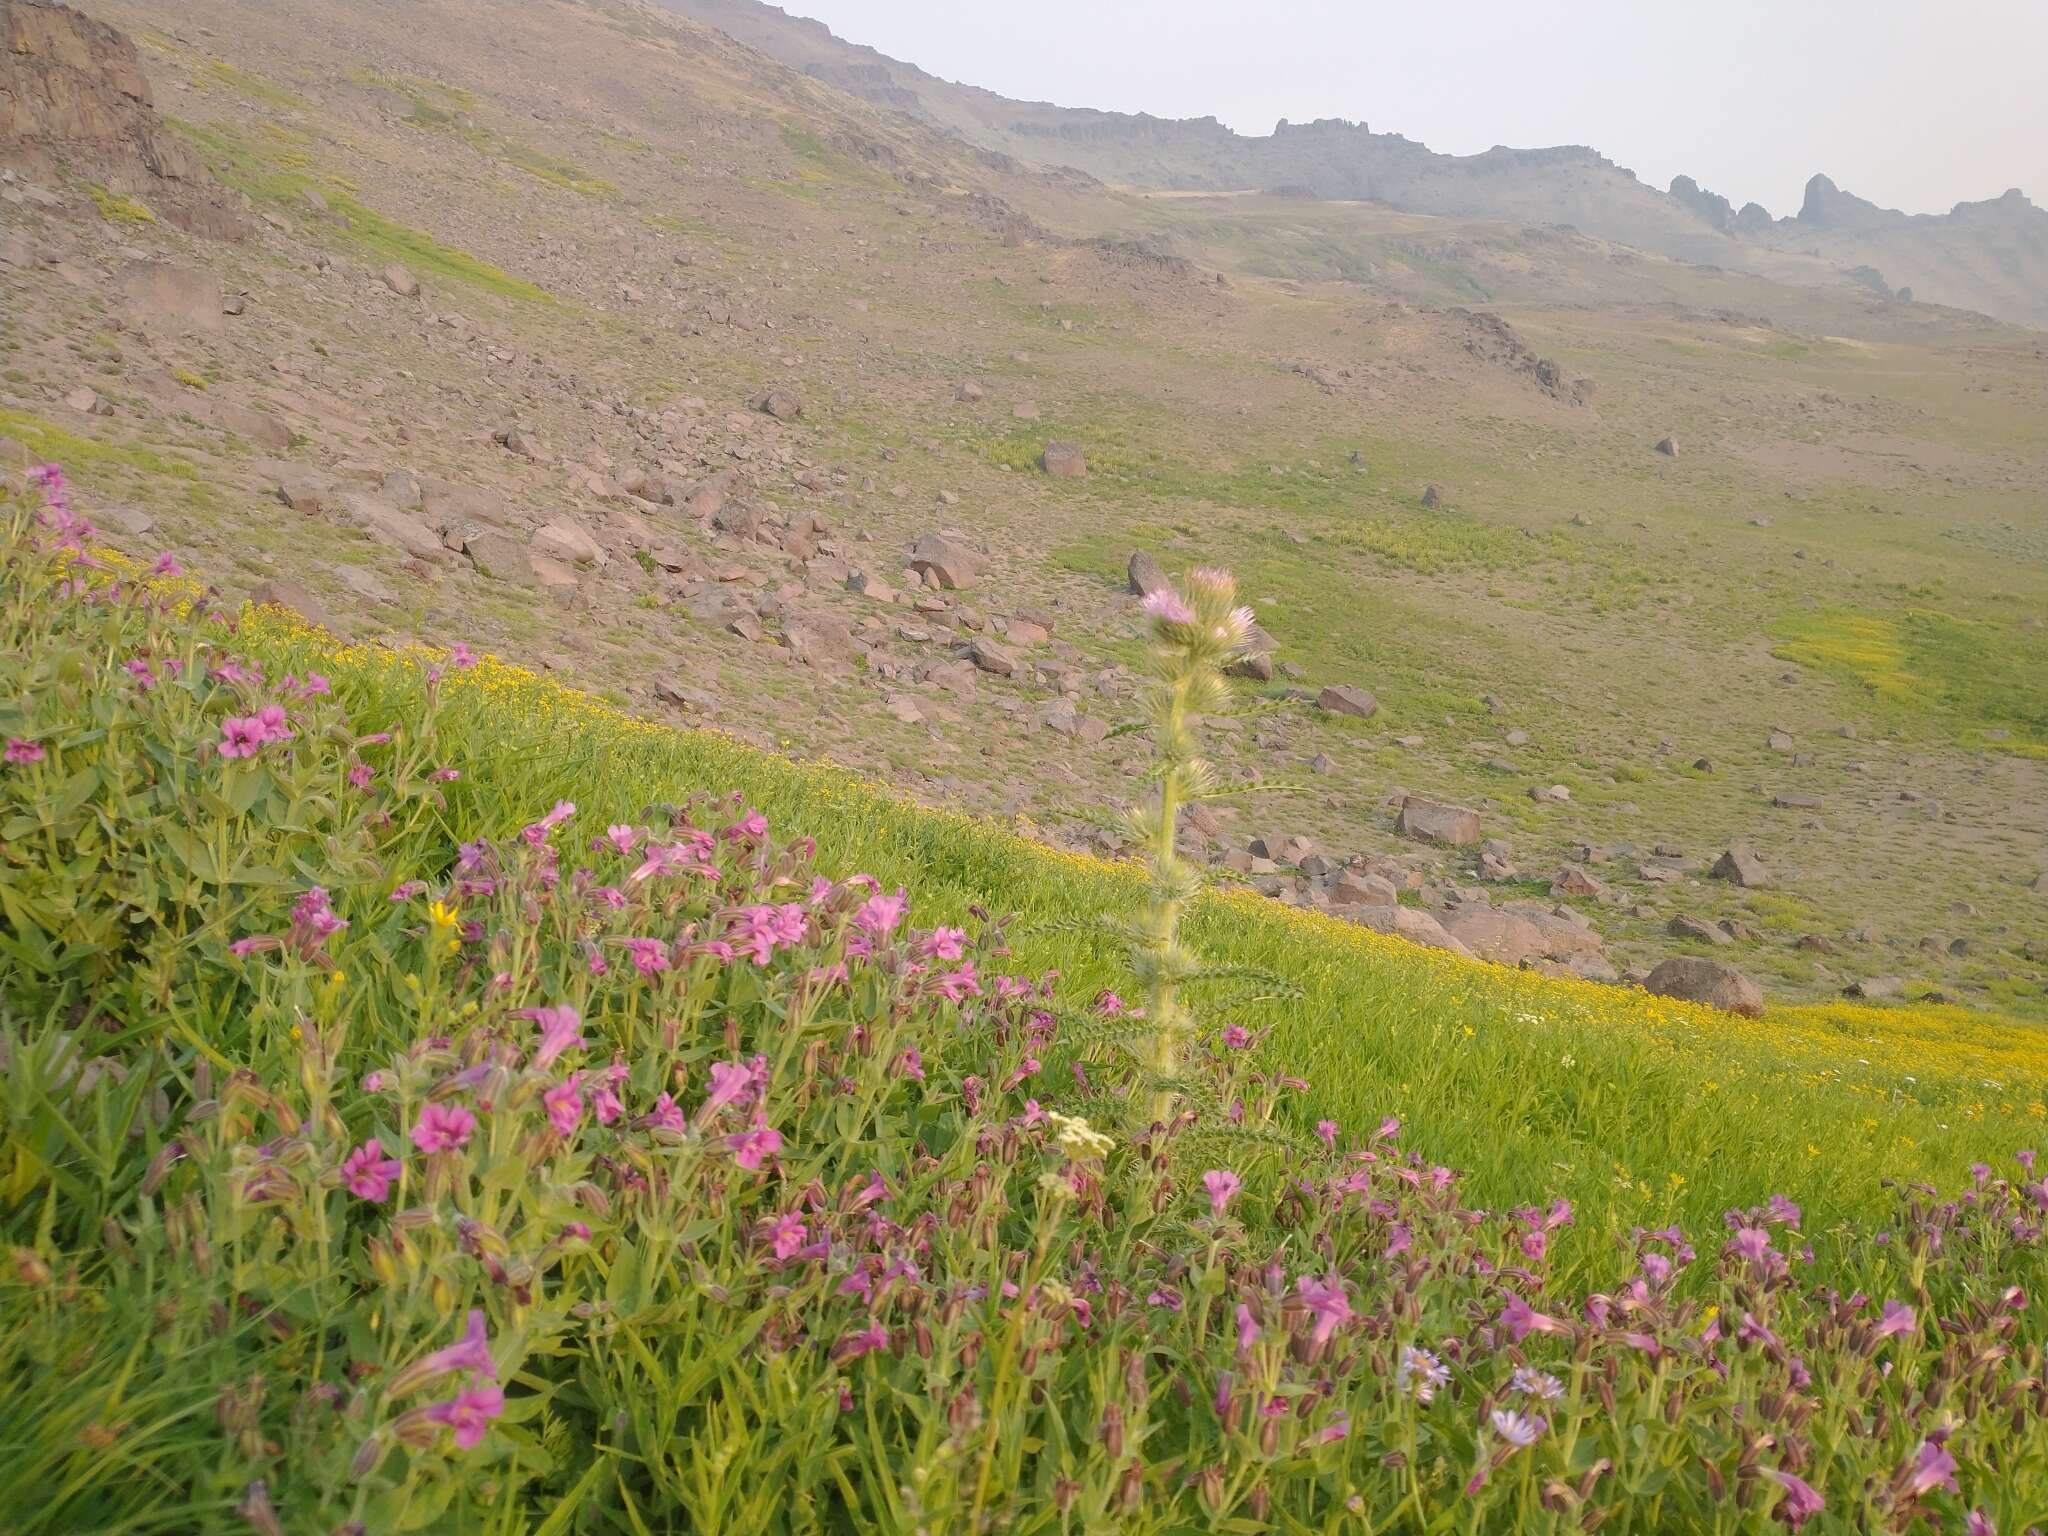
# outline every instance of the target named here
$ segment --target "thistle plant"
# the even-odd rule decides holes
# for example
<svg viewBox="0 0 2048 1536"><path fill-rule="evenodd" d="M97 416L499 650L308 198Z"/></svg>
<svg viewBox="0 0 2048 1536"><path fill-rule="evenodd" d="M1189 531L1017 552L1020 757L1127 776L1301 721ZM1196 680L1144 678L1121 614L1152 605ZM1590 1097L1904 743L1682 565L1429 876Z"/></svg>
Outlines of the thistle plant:
<svg viewBox="0 0 2048 1536"><path fill-rule="evenodd" d="M1203 870L1181 855L1176 844L1182 807L1215 791L1216 773L1201 751L1199 720L1227 705L1231 689L1223 669L1249 645L1254 623L1250 608L1237 605L1234 577L1206 566L1189 573L1186 596L1168 587L1147 595L1142 608L1153 630L1150 664L1154 679L1144 697L1154 740L1156 795L1130 812L1130 824L1145 849L1149 871L1149 894L1134 930L1130 964L1145 993L1150 1032L1143 1063L1153 1086L1152 1115L1163 1122L1172 1112L1184 1048L1196 1025L1182 994L1191 982L1211 972L1180 942L1180 927L1187 904L1203 884Z"/></svg>

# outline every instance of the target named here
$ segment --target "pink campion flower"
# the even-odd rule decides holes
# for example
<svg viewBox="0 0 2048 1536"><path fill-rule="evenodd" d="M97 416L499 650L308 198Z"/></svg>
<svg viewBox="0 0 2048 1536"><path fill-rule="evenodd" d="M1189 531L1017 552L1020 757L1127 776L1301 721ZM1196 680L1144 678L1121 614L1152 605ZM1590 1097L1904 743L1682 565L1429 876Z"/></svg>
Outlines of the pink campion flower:
<svg viewBox="0 0 2048 1536"><path fill-rule="evenodd" d="M476 1125L475 1117L458 1105L431 1102L423 1106L409 1137L420 1151L428 1154L458 1150L467 1144Z"/></svg>
<svg viewBox="0 0 2048 1536"><path fill-rule="evenodd" d="M903 889L899 887L893 895L877 894L869 897L854 913L852 921L856 928L879 939L887 939L903 921L908 912L909 902Z"/></svg>
<svg viewBox="0 0 2048 1536"><path fill-rule="evenodd" d="M804 1247L808 1238L808 1232L804 1222L793 1212L785 1212L763 1224L762 1235L769 1241L773 1255L778 1260L788 1260Z"/></svg>
<svg viewBox="0 0 2048 1536"><path fill-rule="evenodd" d="M1412 1248L1412 1232L1406 1224L1397 1222L1391 1226L1387 1243L1383 1256L1390 1259L1400 1257L1410 1252Z"/></svg>
<svg viewBox="0 0 2048 1536"><path fill-rule="evenodd" d="M974 963L968 962L956 970L939 974L931 978L931 987L947 1000L957 1002L969 996L979 996L981 992Z"/></svg>
<svg viewBox="0 0 2048 1536"><path fill-rule="evenodd" d="M1401 1123L1398 1117L1391 1115L1385 1117L1379 1126L1375 1129L1373 1140L1387 1140L1398 1136L1401 1128Z"/></svg>
<svg viewBox="0 0 2048 1536"><path fill-rule="evenodd" d="M630 954L636 970L644 979L669 969L668 945L659 940L648 938L627 938L618 941Z"/></svg>
<svg viewBox="0 0 2048 1536"><path fill-rule="evenodd" d="M1170 588L1162 587L1147 594L1141 605L1141 610L1146 617L1166 626L1185 626L1193 623L1195 618L1193 610L1181 596Z"/></svg>
<svg viewBox="0 0 2048 1536"><path fill-rule="evenodd" d="M967 937L965 931L957 928L940 927L933 930L920 946L920 953L927 958L952 961L961 959L965 952Z"/></svg>
<svg viewBox="0 0 2048 1536"><path fill-rule="evenodd" d="M736 950L747 954L756 965L766 965L772 957L780 938L775 907L762 904L745 908L739 913L734 942Z"/></svg>
<svg viewBox="0 0 2048 1536"><path fill-rule="evenodd" d="M925 1076L921 1053L916 1047L909 1047L904 1050L898 1059L897 1068L898 1075L917 1082L924 1082Z"/></svg>
<svg viewBox="0 0 2048 1536"><path fill-rule="evenodd" d="M1498 1322L1512 1342L1519 1344L1530 1332L1563 1334L1570 1332L1570 1325L1562 1320L1535 1311L1517 1294L1508 1292Z"/></svg>
<svg viewBox="0 0 2048 1536"><path fill-rule="evenodd" d="M446 1425L453 1430L455 1443L461 1450L470 1450L481 1442L490 1423L502 1414L505 1404L504 1393L496 1385L466 1388L447 1402L434 1404L424 1411L428 1420Z"/></svg>
<svg viewBox="0 0 2048 1536"><path fill-rule="evenodd" d="M348 771L348 778L353 787L360 791L368 789L374 779L374 771L366 763L357 762Z"/></svg>
<svg viewBox="0 0 2048 1536"><path fill-rule="evenodd" d="M480 1309L469 1309L463 1335L456 1343L435 1352L407 1371L407 1376L423 1372L425 1379L459 1371L470 1371L491 1380L497 1380L497 1368L489 1350L485 1312Z"/></svg>
<svg viewBox="0 0 2048 1536"><path fill-rule="evenodd" d="M1822 1511L1825 1507L1823 1498L1811 1485L1793 1473L1773 1468L1763 1468L1764 1475L1778 1483L1785 1491L1785 1497L1774 1513L1796 1531L1808 1520Z"/></svg>
<svg viewBox="0 0 2048 1536"><path fill-rule="evenodd" d="M535 1051L532 1064L536 1069L545 1070L567 1050L585 1048L588 1042L580 1033L580 1015L575 1008L565 1005L522 1010L513 1016L531 1020L540 1026L541 1040Z"/></svg>
<svg viewBox="0 0 2048 1536"><path fill-rule="evenodd" d="M559 826L575 815L576 807L573 802L558 800L552 809L537 821L523 828L520 835L529 845L537 847Z"/></svg>
<svg viewBox="0 0 2048 1536"><path fill-rule="evenodd" d="M149 570L149 575L156 577L175 577L183 574L185 570L172 554L166 552L158 557Z"/></svg>
<svg viewBox="0 0 2048 1536"><path fill-rule="evenodd" d="M661 844L649 842L642 862L628 878L628 883L637 883L652 877L673 875L691 868L694 862L690 849L683 844Z"/></svg>
<svg viewBox="0 0 2048 1536"><path fill-rule="evenodd" d="M1202 1181L1210 1199L1213 1217L1220 1220L1242 1188L1242 1180L1233 1170L1209 1170L1203 1174Z"/></svg>
<svg viewBox="0 0 2048 1536"><path fill-rule="evenodd" d="M1911 1499L1918 1498L1939 1488L1957 1492L1955 1473L1958 1465L1953 1455L1943 1446L1930 1439L1922 1442L1916 1453L1915 1460L1904 1486L1904 1497Z"/></svg>
<svg viewBox="0 0 2048 1536"><path fill-rule="evenodd" d="M1883 1306L1881 1319L1876 1331L1876 1337L1880 1339L1902 1334L1915 1334L1918 1329L1916 1313L1911 1306L1896 1300L1888 1300Z"/></svg>
<svg viewBox="0 0 2048 1536"><path fill-rule="evenodd" d="M835 1364L844 1365L867 1354L889 1349L890 1338L887 1330L877 1325L843 1335L832 1345L831 1358Z"/></svg>
<svg viewBox="0 0 2048 1536"><path fill-rule="evenodd" d="M714 1062L709 1067L710 1088L706 1098L696 1113L697 1124L703 1125L729 1105L744 1106L753 1097L756 1086L751 1072L745 1064L734 1062Z"/></svg>
<svg viewBox="0 0 2048 1536"><path fill-rule="evenodd" d="M1504 1443L1515 1449L1524 1449L1532 1445L1540 1438L1546 1427L1543 1417L1527 1415L1513 1410L1495 1409L1490 1413L1490 1422L1495 1432Z"/></svg>
<svg viewBox="0 0 2048 1536"><path fill-rule="evenodd" d="M765 816L757 810L750 809L741 819L723 830L720 836L727 842L737 842L743 840L759 840L766 836L769 827Z"/></svg>
<svg viewBox="0 0 2048 1536"><path fill-rule="evenodd" d="M784 1143L780 1133L764 1124L758 1124L747 1131L731 1135L726 1138L726 1145L732 1151L739 1166L750 1171L758 1170L765 1159L778 1153Z"/></svg>
<svg viewBox="0 0 2048 1536"><path fill-rule="evenodd" d="M1738 1226L1733 1237L1726 1246L1725 1252L1753 1263L1762 1263L1771 1251L1769 1233L1763 1227Z"/></svg>
<svg viewBox="0 0 2048 1536"><path fill-rule="evenodd" d="M450 647L449 657L450 663L460 669L473 668L477 663L477 658L465 643L457 642Z"/></svg>
<svg viewBox="0 0 2048 1536"><path fill-rule="evenodd" d="M17 737L9 737L4 752L4 761L11 766L29 766L44 761L46 750L36 741Z"/></svg>
<svg viewBox="0 0 2048 1536"><path fill-rule="evenodd" d="M1354 1315L1341 1279L1332 1278L1328 1283L1307 1275L1297 1280L1297 1292L1314 1317L1313 1344L1321 1346L1338 1326L1352 1319Z"/></svg>
<svg viewBox="0 0 2048 1536"><path fill-rule="evenodd" d="M584 1099L580 1089L582 1073L576 1072L543 1093L543 1102L551 1127L557 1135L566 1137L572 1134L581 1120L585 1109Z"/></svg>
<svg viewBox="0 0 2048 1536"><path fill-rule="evenodd" d="M414 880L403 882L390 893L387 900L394 905L402 905L424 893L427 887L424 881Z"/></svg>
<svg viewBox="0 0 2048 1536"><path fill-rule="evenodd" d="M260 669L246 665L234 658L230 658L209 670L209 678L224 685L258 687L263 684L263 674Z"/></svg>
<svg viewBox="0 0 2048 1536"><path fill-rule="evenodd" d="M669 1093L663 1093L658 1098L649 1114L644 1118L643 1122L648 1128L679 1134L686 1130L686 1122L681 1111Z"/></svg>
<svg viewBox="0 0 2048 1536"><path fill-rule="evenodd" d="M260 724L254 717L228 717L221 722L222 741L217 745L221 757L232 759L255 757L267 740L261 729Z"/></svg>
<svg viewBox="0 0 2048 1536"><path fill-rule="evenodd" d="M124 664L124 671L136 680L138 692L147 692L157 686L159 680L151 663L146 659L137 657L131 659Z"/></svg>
<svg viewBox="0 0 2048 1536"><path fill-rule="evenodd" d="M628 903L628 898L624 892L614 886L601 886L591 889L591 898L614 910L622 910Z"/></svg>
<svg viewBox="0 0 2048 1536"><path fill-rule="evenodd" d="M1233 1050L1242 1049L1248 1046L1251 1039L1250 1032L1242 1025L1232 1024L1225 1027L1221 1036L1223 1044L1228 1048Z"/></svg>
<svg viewBox="0 0 2048 1536"><path fill-rule="evenodd" d="M613 824L608 827L603 839L596 846L609 846L622 856L630 853L638 844L641 835L638 829L628 824Z"/></svg>
<svg viewBox="0 0 2048 1536"><path fill-rule="evenodd" d="M380 1140L372 1137L350 1152L341 1168L345 1188L359 1198L379 1204L389 1197L391 1184L403 1173L400 1161L383 1157Z"/></svg>
<svg viewBox="0 0 2048 1536"><path fill-rule="evenodd" d="M613 1089L608 1085L595 1088L589 1097L593 1113L600 1124L608 1126L616 1122L623 1112L623 1104Z"/></svg>
<svg viewBox="0 0 2048 1536"><path fill-rule="evenodd" d="M1966 1516L1963 1536L1997 1536L1996 1526L1992 1519L1980 1509L1972 1509Z"/></svg>
<svg viewBox="0 0 2048 1536"><path fill-rule="evenodd" d="M1334 1151L1340 1127L1336 1121L1326 1118L1318 1121L1315 1128L1315 1134L1329 1149Z"/></svg>

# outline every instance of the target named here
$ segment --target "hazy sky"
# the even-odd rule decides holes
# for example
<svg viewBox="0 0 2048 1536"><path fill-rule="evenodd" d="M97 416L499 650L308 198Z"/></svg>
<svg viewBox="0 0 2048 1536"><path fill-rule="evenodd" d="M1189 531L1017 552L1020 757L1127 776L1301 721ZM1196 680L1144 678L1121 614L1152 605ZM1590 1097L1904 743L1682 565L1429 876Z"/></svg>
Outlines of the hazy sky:
<svg viewBox="0 0 2048 1536"><path fill-rule="evenodd" d="M1759 200L1779 217L1797 211L1806 178L1823 170L1845 189L1908 212L1945 212L1956 201L1993 197L2015 184L2048 206L2048 0L1288 0L781 0L785 8L939 75L1023 98L1180 117L1214 115L1241 132L1267 134L1279 118L1349 117L1456 154L1504 145L1590 144L1660 187L1682 171L1737 202Z"/></svg>

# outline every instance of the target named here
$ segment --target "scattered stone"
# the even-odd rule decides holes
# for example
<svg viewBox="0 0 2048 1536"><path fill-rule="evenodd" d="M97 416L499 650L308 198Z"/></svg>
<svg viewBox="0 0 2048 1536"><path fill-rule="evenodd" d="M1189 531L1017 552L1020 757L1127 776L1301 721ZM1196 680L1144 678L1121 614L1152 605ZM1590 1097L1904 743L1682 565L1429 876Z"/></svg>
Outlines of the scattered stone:
<svg viewBox="0 0 2048 1536"><path fill-rule="evenodd" d="M986 637L978 637L969 646L966 653L968 658L979 670L1003 677L1013 676L1017 669L1017 661L1015 655L1005 647Z"/></svg>
<svg viewBox="0 0 2048 1536"><path fill-rule="evenodd" d="M1643 985L1653 994L1701 1004L1754 1019L1763 1017L1766 997L1755 982L1731 965L1704 957L1680 956L1664 960L1650 974Z"/></svg>
<svg viewBox="0 0 2048 1536"><path fill-rule="evenodd" d="M574 521L564 518L545 524L534 533L530 542L535 554L576 566L597 566L605 563L605 552L592 535Z"/></svg>
<svg viewBox="0 0 2048 1536"><path fill-rule="evenodd" d="M1655 451L1664 456L1674 458L1678 456L1679 450L1674 437L1666 436L1655 445Z"/></svg>
<svg viewBox="0 0 2048 1536"><path fill-rule="evenodd" d="M69 409L82 414L101 416L109 416L113 414L111 406L90 387L78 386L67 392L64 397L64 403Z"/></svg>
<svg viewBox="0 0 2048 1536"><path fill-rule="evenodd" d="M752 409L769 415L780 421L793 421L803 414L804 402L790 390L777 387L770 389L755 397L751 403Z"/></svg>
<svg viewBox="0 0 2048 1536"><path fill-rule="evenodd" d="M953 590L972 586L981 577L983 560L958 533L937 532L924 535L912 546L908 562L909 567L942 589Z"/></svg>
<svg viewBox="0 0 2048 1536"><path fill-rule="evenodd" d="M1442 497L1439 488L1434 483L1426 486L1420 497L1420 505L1427 509L1434 509L1440 506Z"/></svg>
<svg viewBox="0 0 2048 1536"><path fill-rule="evenodd" d="M1310 761L1308 765L1310 771L1320 776L1327 776L1335 773L1338 765L1329 754L1319 752Z"/></svg>
<svg viewBox="0 0 2048 1536"><path fill-rule="evenodd" d="M286 579L272 577L258 583L250 592L249 601L256 606L272 606L292 611L316 626L330 627L325 607L305 587Z"/></svg>
<svg viewBox="0 0 2048 1536"><path fill-rule="evenodd" d="M387 288L402 298L416 298L420 292L419 283L403 264L394 262L383 268L382 280Z"/></svg>
<svg viewBox="0 0 2048 1536"><path fill-rule="evenodd" d="M1317 697L1317 706L1326 712L1363 720L1372 718L1379 710L1376 696L1368 690L1350 684L1338 684L1325 687Z"/></svg>
<svg viewBox="0 0 2048 1536"><path fill-rule="evenodd" d="M1562 804L1570 802L1571 796L1569 788L1563 785L1552 785L1548 786L1532 786L1528 792L1531 800L1541 804Z"/></svg>
<svg viewBox="0 0 2048 1536"><path fill-rule="evenodd" d="M1673 917L1668 924L1668 931L1672 936L1695 939L1716 946L1724 946L1732 942L1731 936L1717 925L1692 915L1682 914Z"/></svg>
<svg viewBox="0 0 2048 1536"><path fill-rule="evenodd" d="M1477 904L1465 904L1444 913L1439 919L1445 931L1478 957L1513 967L1550 956L1551 942L1545 932L1526 916Z"/></svg>
<svg viewBox="0 0 2048 1536"><path fill-rule="evenodd" d="M1900 998L1904 992L1904 981L1896 976L1880 976L1852 982L1843 989L1843 995L1853 999L1872 1001Z"/></svg>
<svg viewBox="0 0 2048 1536"><path fill-rule="evenodd" d="M1172 584L1153 558L1141 551L1131 554L1127 569L1127 583L1132 594L1141 597L1172 589Z"/></svg>
<svg viewBox="0 0 2048 1536"><path fill-rule="evenodd" d="M1550 887L1550 895L1555 899L1572 898L1603 900L1609 893L1609 888L1577 865L1566 865L1555 876Z"/></svg>
<svg viewBox="0 0 2048 1536"><path fill-rule="evenodd" d="M1448 846L1467 846L1479 843L1481 839L1480 817L1475 810L1409 796L1404 798L1397 821L1397 828L1403 835Z"/></svg>
<svg viewBox="0 0 2048 1536"><path fill-rule="evenodd" d="M130 266L121 277L121 290L131 317L143 325L166 331L217 332L223 328L223 291L219 279L213 274L164 263L142 262Z"/></svg>
<svg viewBox="0 0 2048 1536"><path fill-rule="evenodd" d="M1769 888L1772 883L1772 877L1755 852L1745 846L1737 845L1724 852L1711 869L1710 878L1728 880L1745 889Z"/></svg>
<svg viewBox="0 0 2048 1536"><path fill-rule="evenodd" d="M1084 478L1088 472L1083 452L1078 444L1067 441L1049 441L1043 448L1040 463L1045 473L1054 478Z"/></svg>
<svg viewBox="0 0 2048 1536"><path fill-rule="evenodd" d="M972 379L962 380L956 388L955 397L957 401L968 403L978 403L986 399L986 390L980 383Z"/></svg>
<svg viewBox="0 0 2048 1536"><path fill-rule="evenodd" d="M1772 730L1767 739L1767 745L1771 750L1779 752L1789 752L1794 750L1795 744L1794 738L1787 732L1780 730Z"/></svg>
<svg viewBox="0 0 2048 1536"><path fill-rule="evenodd" d="M1827 955L1836 954L1836 945L1824 935L1809 932L1798 939L1795 946L1799 950Z"/></svg>

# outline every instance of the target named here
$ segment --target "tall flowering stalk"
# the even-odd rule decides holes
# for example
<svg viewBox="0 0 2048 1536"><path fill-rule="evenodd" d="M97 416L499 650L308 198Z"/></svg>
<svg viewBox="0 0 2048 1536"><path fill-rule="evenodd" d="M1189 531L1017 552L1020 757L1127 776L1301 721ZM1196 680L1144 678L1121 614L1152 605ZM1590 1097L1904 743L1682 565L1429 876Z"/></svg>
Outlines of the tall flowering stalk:
<svg viewBox="0 0 2048 1536"><path fill-rule="evenodd" d="M1184 1048L1194 1021L1182 999L1183 987L1202 970L1201 961L1180 943L1180 927L1187 903L1202 885L1203 871L1177 851L1177 825L1183 806L1213 790L1216 773L1201 751L1197 720L1226 704L1231 690L1223 669L1244 651L1254 633L1251 609L1237 604L1235 580L1229 573L1205 566L1189 573L1186 595L1168 588L1148 594L1142 606L1154 633L1149 662L1154 679L1145 697L1154 739L1157 796L1130 812L1130 823L1146 850L1151 879L1147 900L1136 926L1131 957L1132 970L1145 990L1151 1033L1144 1064L1153 1082L1152 1115L1164 1121L1171 1113Z"/></svg>

